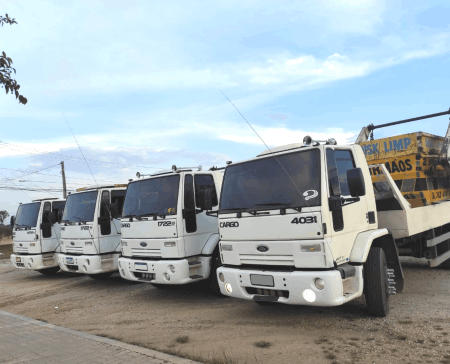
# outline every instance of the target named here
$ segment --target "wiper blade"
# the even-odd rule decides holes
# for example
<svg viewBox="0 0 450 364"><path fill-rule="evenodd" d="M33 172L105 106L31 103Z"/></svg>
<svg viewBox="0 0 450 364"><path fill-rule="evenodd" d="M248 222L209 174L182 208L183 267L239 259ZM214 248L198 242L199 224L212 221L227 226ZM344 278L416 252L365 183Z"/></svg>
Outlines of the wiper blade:
<svg viewBox="0 0 450 364"><path fill-rule="evenodd" d="M232 208L222 209L219 211L225 211L234 210L232 211L239 210L246 210L249 208L239 207L234 207Z"/></svg>
<svg viewBox="0 0 450 364"><path fill-rule="evenodd" d="M160 217L164 219L166 216L165 214L155 213L147 213L139 216L144 217L152 216L155 217Z"/></svg>
<svg viewBox="0 0 450 364"><path fill-rule="evenodd" d="M255 206L288 206L291 204L287 203L280 203L275 202L271 203L267 203L255 204Z"/></svg>
<svg viewBox="0 0 450 364"><path fill-rule="evenodd" d="M138 215L131 214L123 216L120 218L136 218L137 220L141 220L141 215Z"/></svg>
<svg viewBox="0 0 450 364"><path fill-rule="evenodd" d="M253 215L256 215L256 211L253 209L246 208L240 207L242 208L230 208L218 210L220 214L221 213L228 213L239 212L237 213L247 212Z"/></svg>

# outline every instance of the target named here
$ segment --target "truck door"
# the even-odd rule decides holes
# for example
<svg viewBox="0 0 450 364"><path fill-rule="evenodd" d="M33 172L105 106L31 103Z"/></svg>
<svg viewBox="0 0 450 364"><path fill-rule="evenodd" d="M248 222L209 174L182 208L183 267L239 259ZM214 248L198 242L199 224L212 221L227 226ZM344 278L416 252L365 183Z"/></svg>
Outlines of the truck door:
<svg viewBox="0 0 450 364"><path fill-rule="evenodd" d="M347 261L357 234L369 228L369 223L367 217L368 210L367 205L366 196L362 196L358 202L342 202L341 198L351 198L348 185L347 176L347 170L356 168L356 166L352 151L348 149L339 149L327 148L326 152L329 187L330 210L332 224L329 228L328 234L332 236L332 248L333 256L338 264ZM331 207L332 203L339 205L336 209Z"/></svg>
<svg viewBox="0 0 450 364"><path fill-rule="evenodd" d="M41 232L41 252L43 253L53 251L51 248L52 242L52 235L52 224L50 220L49 215L51 211L51 202L45 202L43 207L42 218L40 226Z"/></svg>
<svg viewBox="0 0 450 364"><path fill-rule="evenodd" d="M217 194L214 181L212 174L195 174L195 177L188 173L185 177L184 189L185 233L185 252L187 256L200 254L203 247L212 233L218 233L217 217L207 216L205 211L200 210L202 205L200 199L203 191L209 189L212 193L212 205L217 208L218 204Z"/></svg>
<svg viewBox="0 0 450 364"><path fill-rule="evenodd" d="M120 229L119 224L115 220L111 218L111 205L110 190L103 190L101 194L100 207L100 213L98 219L99 229L99 233L100 253L104 253L113 251L117 247L118 241L117 241L120 231L117 229Z"/></svg>
<svg viewBox="0 0 450 364"><path fill-rule="evenodd" d="M61 237L61 223L60 219L62 218L62 215L60 215L59 211L64 209L65 205L65 201L56 201L52 202L52 208L53 216L56 217L56 221L53 223L52 230L52 249L56 249L59 245L59 240Z"/></svg>

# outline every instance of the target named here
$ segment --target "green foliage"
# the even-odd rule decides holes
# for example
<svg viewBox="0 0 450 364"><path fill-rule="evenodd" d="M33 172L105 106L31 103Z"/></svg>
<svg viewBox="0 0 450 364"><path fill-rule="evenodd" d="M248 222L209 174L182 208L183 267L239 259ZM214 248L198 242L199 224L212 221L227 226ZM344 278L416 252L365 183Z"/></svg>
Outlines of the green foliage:
<svg viewBox="0 0 450 364"><path fill-rule="evenodd" d="M3 225L5 220L11 215L5 210L1 210L0 213L0 225Z"/></svg>
<svg viewBox="0 0 450 364"><path fill-rule="evenodd" d="M15 76L16 71L14 67L12 67L13 62L11 58L7 56L4 50L0 56L0 86L5 88L6 94L10 93L16 96L19 102L25 105L28 99L19 93L20 86L17 82L12 76L13 72ZM4 17L0 15L0 23L2 27L6 24L12 25L17 23L14 18L10 18L7 13Z"/></svg>

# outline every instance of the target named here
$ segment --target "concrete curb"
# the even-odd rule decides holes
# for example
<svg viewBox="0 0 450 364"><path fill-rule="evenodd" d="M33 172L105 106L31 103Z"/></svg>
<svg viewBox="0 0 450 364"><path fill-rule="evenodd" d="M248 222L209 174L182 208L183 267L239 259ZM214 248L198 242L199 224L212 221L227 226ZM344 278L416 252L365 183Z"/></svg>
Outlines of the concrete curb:
<svg viewBox="0 0 450 364"><path fill-rule="evenodd" d="M165 363L180 364L201 364L201 363L187 359L145 348L133 345L107 338L85 333L40 321L0 310L0 315L6 316L50 329L63 332L89 340L92 340L131 351L156 359L164 361Z"/></svg>

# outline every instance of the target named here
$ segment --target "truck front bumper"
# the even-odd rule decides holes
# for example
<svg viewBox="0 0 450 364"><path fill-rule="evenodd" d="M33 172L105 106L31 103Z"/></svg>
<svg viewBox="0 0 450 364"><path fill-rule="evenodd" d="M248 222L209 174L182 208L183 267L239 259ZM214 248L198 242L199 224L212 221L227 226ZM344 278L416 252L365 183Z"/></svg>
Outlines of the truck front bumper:
<svg viewBox="0 0 450 364"><path fill-rule="evenodd" d="M205 279L209 277L211 257L195 257L195 261L199 263L194 266L189 264L189 259L165 260L144 260L122 257L119 260L119 270L121 277L128 280L159 284L176 285L186 284ZM194 272L192 269L196 267Z"/></svg>
<svg viewBox="0 0 450 364"><path fill-rule="evenodd" d="M222 294L247 300L274 301L281 303L297 305L322 306L338 306L362 295L363 287L362 266L358 266L354 277L343 280L339 271L335 270L319 271L301 271L285 272L267 271L221 267L217 270L219 286ZM273 277L273 286L264 286L252 284L252 277L255 284L255 276L262 276L260 275ZM318 289L314 283L317 278L324 280L324 289ZM271 281L270 277L264 280Z"/></svg>
<svg viewBox="0 0 450 364"><path fill-rule="evenodd" d="M120 253L112 253L105 255L81 255L77 256L64 253L59 253L58 258L58 263L62 271L70 272L88 274L98 274L110 272L118 270L118 260Z"/></svg>
<svg viewBox="0 0 450 364"><path fill-rule="evenodd" d="M27 255L23 255L13 254L9 257L15 268L21 269L36 270L40 270L54 267L58 266L58 253L43 253L45 254Z"/></svg>

